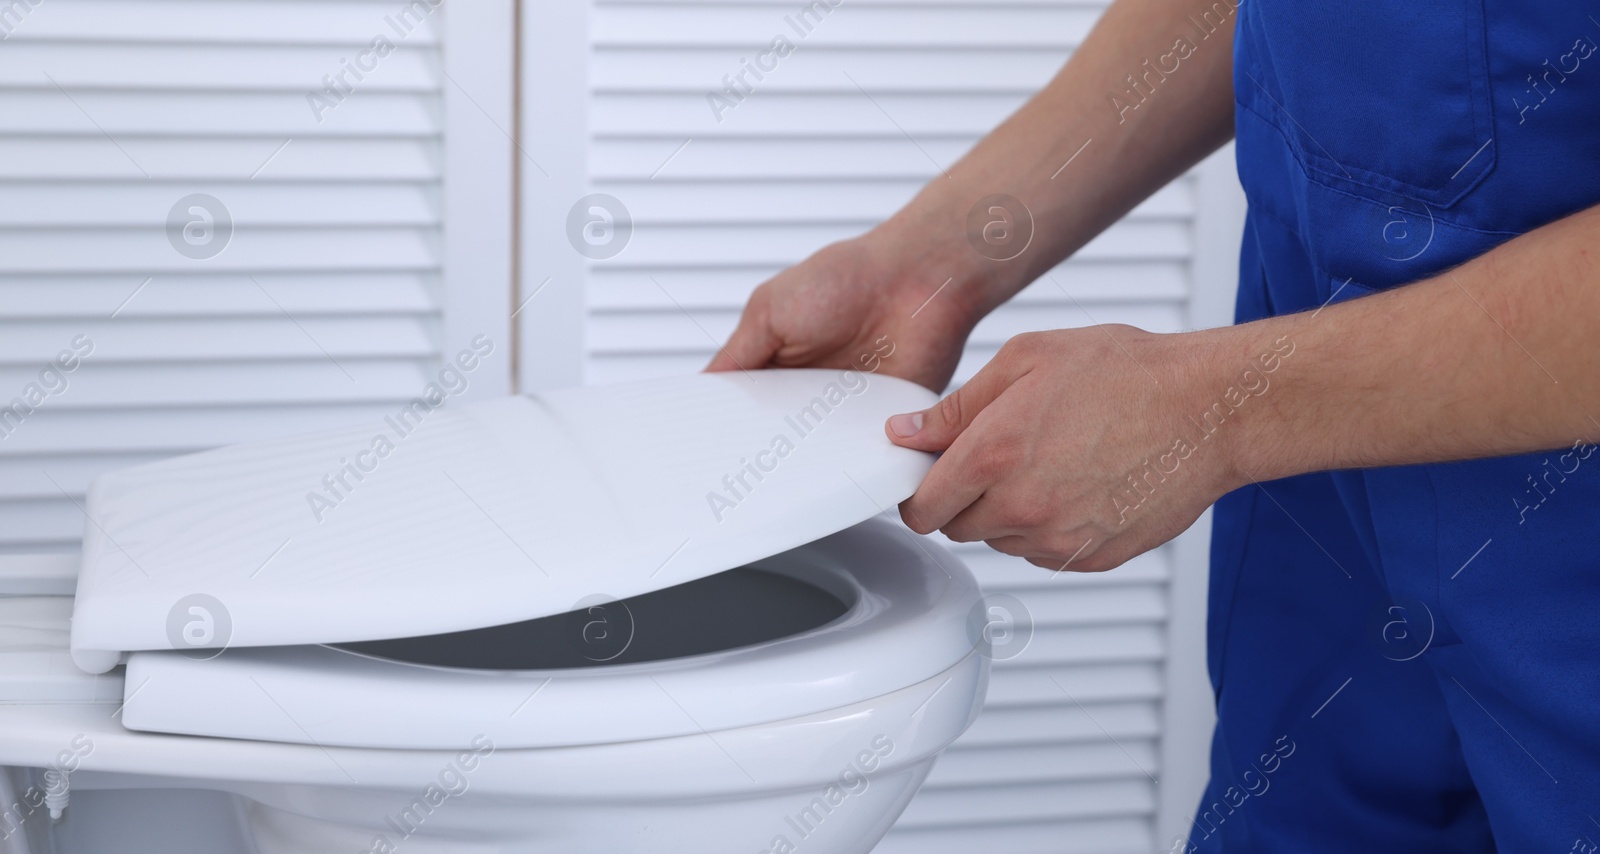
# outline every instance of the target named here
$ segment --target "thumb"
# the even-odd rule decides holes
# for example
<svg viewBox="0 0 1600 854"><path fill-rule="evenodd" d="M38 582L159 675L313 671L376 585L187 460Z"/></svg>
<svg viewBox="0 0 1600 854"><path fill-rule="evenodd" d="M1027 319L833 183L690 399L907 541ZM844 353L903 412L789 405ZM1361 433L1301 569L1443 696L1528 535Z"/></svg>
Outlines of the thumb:
<svg viewBox="0 0 1600 854"><path fill-rule="evenodd" d="M886 423L886 432L891 441L898 445L919 450L938 452L946 450L980 413L1005 391L1017 378L1012 371L991 362L960 388L950 393L933 406L920 412L893 415Z"/></svg>
<svg viewBox="0 0 1600 854"><path fill-rule="evenodd" d="M718 372L738 370L754 370L766 367L782 344L770 328L764 308L752 304L747 306L736 328L727 341L717 352L704 370L708 372Z"/></svg>

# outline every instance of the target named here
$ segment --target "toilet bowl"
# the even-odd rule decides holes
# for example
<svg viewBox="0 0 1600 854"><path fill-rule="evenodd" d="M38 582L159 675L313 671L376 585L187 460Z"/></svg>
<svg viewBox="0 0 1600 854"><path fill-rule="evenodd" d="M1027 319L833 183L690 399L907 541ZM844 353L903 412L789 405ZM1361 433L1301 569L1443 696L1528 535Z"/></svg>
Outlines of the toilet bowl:
<svg viewBox="0 0 1600 854"><path fill-rule="evenodd" d="M37 559L0 578L0 765L52 770L64 821L71 821L71 792L211 789L234 797L253 848L263 854L333 851L498 852L868 852L889 829L941 753L975 718L987 681L981 602L974 578L949 552L876 515L911 493L931 461L882 439L882 418L930 403L925 390L886 378L818 370L680 380L493 403L430 416L323 519L288 512L307 480L360 430L212 452L102 478L90 492L84 554L74 567ZM462 500L430 504L453 481ZM809 410L801 431L783 421Z"/></svg>

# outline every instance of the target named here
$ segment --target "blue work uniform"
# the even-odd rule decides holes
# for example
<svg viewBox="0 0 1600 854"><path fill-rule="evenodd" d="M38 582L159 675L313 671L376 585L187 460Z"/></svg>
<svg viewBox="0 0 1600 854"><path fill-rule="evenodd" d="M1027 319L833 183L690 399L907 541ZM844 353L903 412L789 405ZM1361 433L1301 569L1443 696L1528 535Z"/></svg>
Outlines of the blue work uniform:
<svg viewBox="0 0 1600 854"><path fill-rule="evenodd" d="M1600 457L1600 422L1548 453L1465 462L1321 473L1248 486L1221 499L1214 514L1208 662L1218 708L1210 783L1188 834L1172 850L1210 852L1596 852L1600 844ZM1224 0L1209 14L1235 17L1234 72L1238 170L1249 202L1236 319L1295 314L1310 329L1316 309L1442 273L1519 235L1600 202L1600 2L1482 0L1316 3L1250 0L1233 8ZM1564 383L1532 352L1507 346L1527 383ZM1396 364L1392 371L1448 379L1451 364Z"/></svg>

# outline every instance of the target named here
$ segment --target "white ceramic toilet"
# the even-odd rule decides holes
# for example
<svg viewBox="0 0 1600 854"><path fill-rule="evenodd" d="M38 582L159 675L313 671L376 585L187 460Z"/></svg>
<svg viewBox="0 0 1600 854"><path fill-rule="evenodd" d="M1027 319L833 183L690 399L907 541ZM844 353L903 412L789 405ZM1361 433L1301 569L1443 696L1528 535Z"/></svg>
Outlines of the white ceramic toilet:
<svg viewBox="0 0 1600 854"><path fill-rule="evenodd" d="M257 852L868 852L891 826L943 749L973 721L987 682L983 613L973 576L945 550L877 516L914 492L932 457L892 446L881 433L886 416L929 406L934 396L910 383L858 372L785 371L690 377L433 409L350 430L212 451L109 474L91 487L81 560L12 559L0 573L0 757L19 802L31 782L71 821L74 793L161 789L227 792Z"/></svg>

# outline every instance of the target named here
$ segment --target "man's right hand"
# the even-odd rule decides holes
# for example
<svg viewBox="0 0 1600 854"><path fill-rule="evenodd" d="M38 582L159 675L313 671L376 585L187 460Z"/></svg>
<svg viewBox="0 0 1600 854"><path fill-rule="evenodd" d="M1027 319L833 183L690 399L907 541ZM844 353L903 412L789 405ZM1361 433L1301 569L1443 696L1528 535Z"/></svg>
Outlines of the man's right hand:
<svg viewBox="0 0 1600 854"><path fill-rule="evenodd" d="M957 292L959 284L949 275L923 274L920 255L879 231L828 246L759 286L748 301L736 330L707 367L709 371L750 370L772 367L817 367L879 371L913 381L937 392L943 390L955 372L964 344L976 321Z"/></svg>

